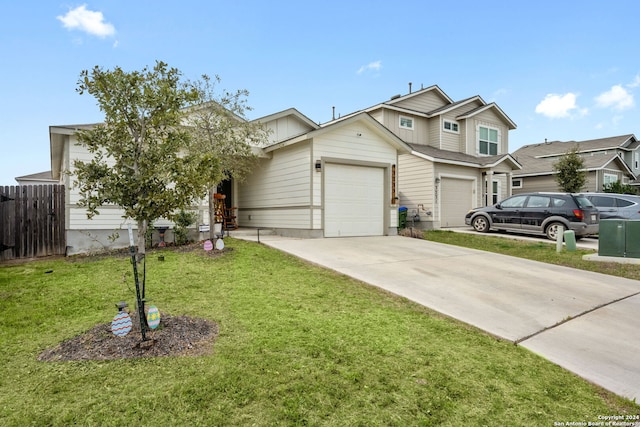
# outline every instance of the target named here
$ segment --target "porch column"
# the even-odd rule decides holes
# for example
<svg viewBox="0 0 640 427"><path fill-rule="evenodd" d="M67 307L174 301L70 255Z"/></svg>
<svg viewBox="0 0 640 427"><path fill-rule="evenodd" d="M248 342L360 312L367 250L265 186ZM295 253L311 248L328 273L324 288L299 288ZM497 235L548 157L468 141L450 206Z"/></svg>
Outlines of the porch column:
<svg viewBox="0 0 640 427"><path fill-rule="evenodd" d="M485 206L489 206L493 204L493 174L494 174L493 170L488 170L486 173L486 185Z"/></svg>
<svg viewBox="0 0 640 427"><path fill-rule="evenodd" d="M512 195L512 172L507 172L507 192L506 196L509 197Z"/></svg>

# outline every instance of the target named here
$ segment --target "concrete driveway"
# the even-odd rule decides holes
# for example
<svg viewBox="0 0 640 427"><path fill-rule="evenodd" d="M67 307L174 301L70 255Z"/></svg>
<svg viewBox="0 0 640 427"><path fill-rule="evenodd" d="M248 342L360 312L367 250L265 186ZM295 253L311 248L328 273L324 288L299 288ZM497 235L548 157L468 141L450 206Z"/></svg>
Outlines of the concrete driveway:
<svg viewBox="0 0 640 427"><path fill-rule="evenodd" d="M432 309L475 326L491 334L514 342L619 395L640 401L640 281L619 278L480 251L399 236L321 239L296 239L277 236L261 236L260 241L267 245L405 297ZM255 241L255 236L236 236Z"/></svg>

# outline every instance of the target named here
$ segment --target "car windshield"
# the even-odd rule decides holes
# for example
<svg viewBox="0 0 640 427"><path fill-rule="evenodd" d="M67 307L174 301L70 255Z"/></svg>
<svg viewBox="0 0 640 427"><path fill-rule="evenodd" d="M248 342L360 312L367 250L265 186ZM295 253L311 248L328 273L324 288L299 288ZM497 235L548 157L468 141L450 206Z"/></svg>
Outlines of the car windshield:
<svg viewBox="0 0 640 427"><path fill-rule="evenodd" d="M576 196L575 198L580 208L593 208L594 206L586 197L582 196Z"/></svg>

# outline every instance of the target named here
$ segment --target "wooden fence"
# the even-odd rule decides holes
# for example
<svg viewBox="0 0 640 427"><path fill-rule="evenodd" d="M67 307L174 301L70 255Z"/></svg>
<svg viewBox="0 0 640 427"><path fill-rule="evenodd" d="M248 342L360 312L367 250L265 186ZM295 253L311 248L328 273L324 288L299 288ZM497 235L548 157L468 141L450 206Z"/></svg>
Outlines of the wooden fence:
<svg viewBox="0 0 640 427"><path fill-rule="evenodd" d="M61 185L26 185L24 186L0 186L0 261L18 258L28 258L55 255L64 255L66 250L65 223L65 187Z"/></svg>

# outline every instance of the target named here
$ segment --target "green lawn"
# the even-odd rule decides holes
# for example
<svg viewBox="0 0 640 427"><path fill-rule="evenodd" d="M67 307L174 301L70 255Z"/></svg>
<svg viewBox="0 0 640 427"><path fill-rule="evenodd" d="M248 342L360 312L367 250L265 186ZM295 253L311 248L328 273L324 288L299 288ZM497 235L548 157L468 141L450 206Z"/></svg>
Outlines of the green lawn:
<svg viewBox="0 0 640 427"><path fill-rule="evenodd" d="M188 253L164 251L164 263L149 255L147 269L147 294L164 313L208 318L218 323L220 332L210 356L71 362L38 362L39 353L100 323L108 323L116 312L115 303L123 299L134 305L132 269L128 257L49 260L0 267L0 426L132 425L159 426L248 426L308 425L339 426L553 426L554 422L597 421L598 415L639 414L640 406L603 390L527 351L368 285L309 264L260 244L228 239L224 243L233 250L218 258L203 256L203 251Z"/></svg>

